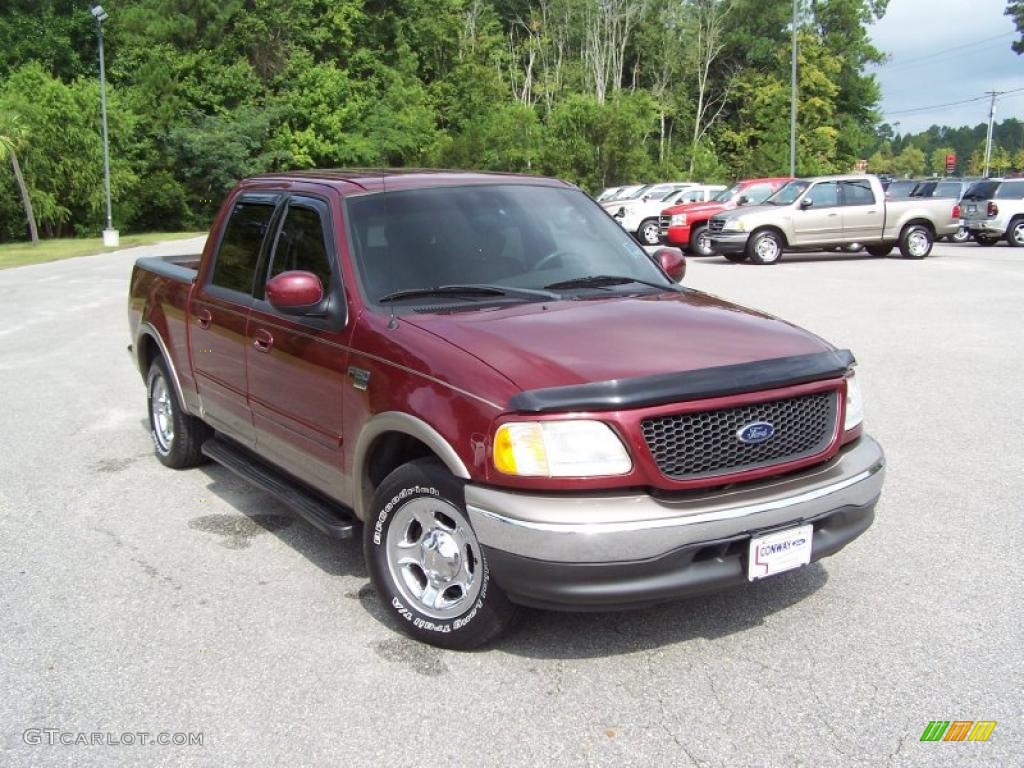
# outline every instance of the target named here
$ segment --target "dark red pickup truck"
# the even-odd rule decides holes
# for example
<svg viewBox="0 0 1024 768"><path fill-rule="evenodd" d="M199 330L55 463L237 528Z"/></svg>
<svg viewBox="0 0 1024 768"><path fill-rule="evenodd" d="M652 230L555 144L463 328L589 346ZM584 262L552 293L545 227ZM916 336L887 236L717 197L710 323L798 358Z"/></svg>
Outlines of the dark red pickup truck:
<svg viewBox="0 0 1024 768"><path fill-rule="evenodd" d="M651 257L579 189L560 181L495 173L324 171L263 176L244 181L227 197L200 259L140 259L131 278L129 314L133 353L147 385L150 421L157 457L169 467L185 468L211 458L283 500L322 531L340 538L362 529L368 568L378 593L407 633L450 649L474 647L498 635L513 620L517 605L601 611L649 604L771 576L836 552L870 526L885 474L883 451L862 429L862 408L852 355L784 322L680 286L684 262L668 248Z"/></svg>

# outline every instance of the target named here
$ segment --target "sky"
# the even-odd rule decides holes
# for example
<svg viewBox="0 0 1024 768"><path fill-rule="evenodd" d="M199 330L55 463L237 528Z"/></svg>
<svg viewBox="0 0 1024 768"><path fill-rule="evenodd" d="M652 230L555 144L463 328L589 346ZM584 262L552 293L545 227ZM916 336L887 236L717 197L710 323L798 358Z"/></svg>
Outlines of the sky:
<svg viewBox="0 0 1024 768"><path fill-rule="evenodd" d="M917 133L933 125L972 126L988 121L989 101L985 91L1024 89L1024 55L1017 55L1009 48L1017 34L1012 19L1004 14L1007 0L890 0L885 16L868 30L874 44L890 57L886 63L873 69L881 85L883 121L896 124L896 133ZM1024 120L1024 90L999 98L996 108L996 122L1011 116ZM975 97L984 97L972 103L943 106ZM896 114L916 107L930 107L926 110Z"/></svg>

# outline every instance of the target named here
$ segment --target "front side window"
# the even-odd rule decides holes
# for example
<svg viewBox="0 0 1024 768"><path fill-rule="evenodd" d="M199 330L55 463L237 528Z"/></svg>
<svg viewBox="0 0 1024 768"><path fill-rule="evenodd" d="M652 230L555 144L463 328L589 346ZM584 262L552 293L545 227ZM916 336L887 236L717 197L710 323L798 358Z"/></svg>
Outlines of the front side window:
<svg viewBox="0 0 1024 768"><path fill-rule="evenodd" d="M213 286L251 295L258 261L274 210L274 205L268 201L250 201L243 199L234 205L221 240L210 281Z"/></svg>
<svg viewBox="0 0 1024 768"><path fill-rule="evenodd" d="M834 207L838 205L838 185L834 182L824 182L815 185L808 194L806 199L811 200L815 209Z"/></svg>
<svg viewBox="0 0 1024 768"><path fill-rule="evenodd" d="M319 212L309 207L291 204L288 209L277 240L270 271L270 278L287 271L306 271L315 274L320 280L325 292L330 291L331 279L331 263L325 241L324 223Z"/></svg>
<svg viewBox="0 0 1024 768"><path fill-rule="evenodd" d="M870 184L867 180L842 182L844 206L863 206L874 205L876 201L875 196Z"/></svg>
<svg viewBox="0 0 1024 768"><path fill-rule="evenodd" d="M423 188L351 197L346 200L346 220L364 293L373 303L395 292L451 285L484 285L543 292L554 284L594 276L623 276L673 288L645 251L591 200L578 190L523 184L491 184L460 187ZM605 296L623 290L649 290L641 285L632 284L591 289Z"/></svg>

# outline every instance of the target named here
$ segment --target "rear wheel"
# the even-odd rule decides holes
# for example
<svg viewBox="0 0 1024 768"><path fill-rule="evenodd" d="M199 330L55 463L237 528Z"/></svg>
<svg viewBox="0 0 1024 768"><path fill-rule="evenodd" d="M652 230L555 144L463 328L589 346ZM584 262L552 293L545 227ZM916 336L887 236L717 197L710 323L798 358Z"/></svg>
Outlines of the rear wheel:
<svg viewBox="0 0 1024 768"><path fill-rule="evenodd" d="M746 248L746 256L752 263L764 265L775 264L781 259L783 248L782 238L775 232L771 230L763 230L752 235L748 241Z"/></svg>
<svg viewBox="0 0 1024 768"><path fill-rule="evenodd" d="M1024 247L1024 217L1011 222L1009 230L1008 240L1010 247Z"/></svg>
<svg viewBox="0 0 1024 768"><path fill-rule="evenodd" d="M886 257L891 253L893 246L891 245L870 245L865 248L869 254L876 257Z"/></svg>
<svg viewBox="0 0 1024 768"><path fill-rule="evenodd" d="M960 227L955 234L949 236L948 238L951 242L958 243L963 243L968 242L971 238L971 232L965 227Z"/></svg>
<svg viewBox="0 0 1024 768"><path fill-rule="evenodd" d="M206 460L201 451L202 444L211 434L210 428L201 420L185 414L176 396L166 363L161 357L157 357L151 365L147 377L147 394L150 430L157 457L165 466L181 469L197 466Z"/></svg>
<svg viewBox="0 0 1024 768"><path fill-rule="evenodd" d="M650 246L657 245L660 241L659 223L657 219L651 219L643 220L637 232L638 237L643 244Z"/></svg>
<svg viewBox="0 0 1024 768"><path fill-rule="evenodd" d="M364 529L364 551L372 581L385 607L407 634L423 642L449 649L471 649L494 639L513 623L518 611L498 585L491 580L486 558L465 511L463 484L433 457L404 464L386 477L376 491Z"/></svg>
<svg viewBox="0 0 1024 768"><path fill-rule="evenodd" d="M930 254L934 243L934 236L929 228L921 224L911 224L904 228L900 238L899 245L900 253L904 258L917 260L925 258Z"/></svg>
<svg viewBox="0 0 1024 768"><path fill-rule="evenodd" d="M707 224L703 224L696 227L692 230L689 244L691 253L697 256L710 256L714 254L713 248L712 248Z"/></svg>
<svg viewBox="0 0 1024 768"><path fill-rule="evenodd" d="M975 241L981 246L987 247L994 246L998 242L998 238L993 237L979 234L975 236Z"/></svg>

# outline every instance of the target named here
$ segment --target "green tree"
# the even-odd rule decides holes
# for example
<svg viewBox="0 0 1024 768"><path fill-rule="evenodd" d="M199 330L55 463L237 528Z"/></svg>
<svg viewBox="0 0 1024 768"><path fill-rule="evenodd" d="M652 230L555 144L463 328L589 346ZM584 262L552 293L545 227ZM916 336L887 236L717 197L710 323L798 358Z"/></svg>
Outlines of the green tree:
<svg viewBox="0 0 1024 768"><path fill-rule="evenodd" d="M926 164L926 160L924 152L915 146L911 145L907 145L900 153L893 158L892 165L892 169L895 174L905 177L913 177L923 175Z"/></svg>
<svg viewBox="0 0 1024 768"><path fill-rule="evenodd" d="M1020 38L1012 43L1012 49L1019 55L1024 53L1024 0L1012 0L1007 4L1005 15L1010 16L1014 23Z"/></svg>
<svg viewBox="0 0 1024 768"><path fill-rule="evenodd" d="M952 147L946 146L941 146L935 148L930 155L929 169L932 174L940 176L944 175L946 170L946 157L955 153Z"/></svg>
<svg viewBox="0 0 1024 768"><path fill-rule="evenodd" d="M26 144L27 132L18 115L8 110L0 108L0 161L9 159L15 178L29 228L30 238L33 245L37 244L39 239L36 221L31 201L31 197L20 166L17 153Z"/></svg>

